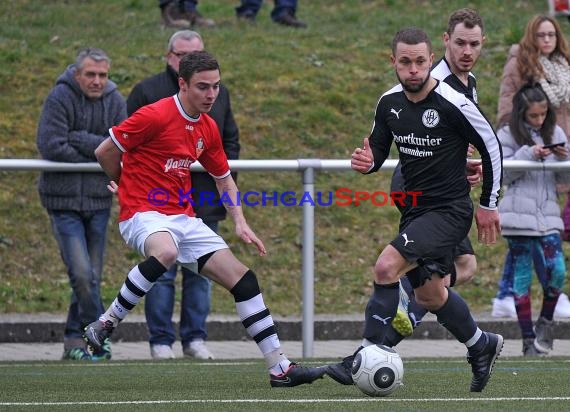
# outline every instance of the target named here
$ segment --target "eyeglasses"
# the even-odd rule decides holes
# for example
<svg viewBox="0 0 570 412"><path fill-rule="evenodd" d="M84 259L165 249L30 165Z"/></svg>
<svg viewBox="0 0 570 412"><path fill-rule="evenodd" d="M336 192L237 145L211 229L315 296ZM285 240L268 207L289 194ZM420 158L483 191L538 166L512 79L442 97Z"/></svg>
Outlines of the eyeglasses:
<svg viewBox="0 0 570 412"><path fill-rule="evenodd" d="M171 50L170 53L171 53L176 56L176 57L180 59L186 55L186 54L190 54L187 52L176 52L173 50Z"/></svg>
<svg viewBox="0 0 570 412"><path fill-rule="evenodd" d="M536 33L536 37L539 38L544 38L546 37L553 38L557 37L556 32L538 32L540 33Z"/></svg>

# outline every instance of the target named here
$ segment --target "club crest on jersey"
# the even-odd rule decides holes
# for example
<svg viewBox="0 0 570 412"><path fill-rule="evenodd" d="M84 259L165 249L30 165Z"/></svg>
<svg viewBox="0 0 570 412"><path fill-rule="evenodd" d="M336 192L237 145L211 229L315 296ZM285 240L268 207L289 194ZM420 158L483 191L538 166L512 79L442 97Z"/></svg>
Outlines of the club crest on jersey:
<svg viewBox="0 0 570 412"><path fill-rule="evenodd" d="M199 158L202 153L204 149L204 143L202 137L200 137L197 142L196 147L196 158Z"/></svg>
<svg viewBox="0 0 570 412"><path fill-rule="evenodd" d="M432 128L437 126L440 120L439 113L434 109L429 109L425 110L422 116L422 121L425 127Z"/></svg>

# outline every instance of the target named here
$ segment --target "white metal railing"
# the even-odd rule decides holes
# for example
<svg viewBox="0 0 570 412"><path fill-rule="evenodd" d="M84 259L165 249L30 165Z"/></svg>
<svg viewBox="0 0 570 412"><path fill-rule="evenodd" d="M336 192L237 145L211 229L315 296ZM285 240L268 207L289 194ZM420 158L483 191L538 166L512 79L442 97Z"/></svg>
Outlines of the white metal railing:
<svg viewBox="0 0 570 412"><path fill-rule="evenodd" d="M303 202L302 235L302 325L303 357L312 357L314 340L314 207L308 202ZM237 171L302 171L302 181L304 193L314 199L314 184L316 171L350 171L350 160L312 159L268 160L230 160L230 169ZM35 159L0 159L0 171L41 171L98 172L102 170L98 163L64 163ZM566 170L570 171L570 161L541 163L533 161L504 160L504 170L554 170L559 171ZM393 170L397 164L397 160L389 159L382 166L382 170ZM191 171L205 171L198 162L191 166Z"/></svg>

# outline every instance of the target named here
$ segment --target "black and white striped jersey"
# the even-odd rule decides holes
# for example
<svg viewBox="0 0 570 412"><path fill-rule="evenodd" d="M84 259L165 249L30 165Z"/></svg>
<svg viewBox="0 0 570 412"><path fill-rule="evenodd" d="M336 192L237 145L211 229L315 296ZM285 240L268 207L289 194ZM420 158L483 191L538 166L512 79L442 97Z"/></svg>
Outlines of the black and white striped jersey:
<svg viewBox="0 0 570 412"><path fill-rule="evenodd" d="M406 191L418 191L422 193L418 198L418 205L439 203L468 195L471 190L465 174L467 148L469 143L473 144L480 153L483 165L483 181L480 205L486 208L496 209L502 175L502 156L500 144L491 125L476 105L469 98L455 90L445 82L437 81L437 85L432 89L424 100L415 103L408 100L400 83L382 95L377 104L373 127L370 137L370 144L374 157L374 166L370 172L377 171L388 156L393 141L397 145Z"/></svg>
<svg viewBox="0 0 570 412"><path fill-rule="evenodd" d="M443 57L432 66L431 73L432 77L448 84L457 91L463 94L475 103L478 104L478 98L476 88L476 79L473 73L469 72L467 86L452 72L446 59Z"/></svg>

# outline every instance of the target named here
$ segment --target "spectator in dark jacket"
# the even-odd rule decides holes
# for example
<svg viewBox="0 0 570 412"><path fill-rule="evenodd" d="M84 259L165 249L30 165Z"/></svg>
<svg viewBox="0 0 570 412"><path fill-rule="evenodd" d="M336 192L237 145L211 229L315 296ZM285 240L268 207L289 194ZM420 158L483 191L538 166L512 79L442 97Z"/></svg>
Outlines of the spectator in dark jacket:
<svg viewBox="0 0 570 412"><path fill-rule="evenodd" d="M108 179L104 172L43 172L40 176L38 189L42 205L47 209L55 238L58 243L62 259L67 268L72 293L64 335L64 348L63 359L76 360L90 360L111 359L111 348L108 340L100 351L90 355L82 337L84 327L98 319L104 310L100 294L100 287L107 228L112 200L112 194L107 188ZM114 83L108 79L110 60L103 50L96 48L86 48L78 53L75 64L70 65L59 78L46 100L40 117L37 135L37 145L42 158L50 161L76 163L96 161L94 150L107 137L109 128L120 123L127 117L125 101Z"/></svg>
<svg viewBox="0 0 570 412"><path fill-rule="evenodd" d="M197 273L183 267L181 314L179 331L184 355L202 359L213 359L214 357L205 344L207 336L206 319L210 311L211 281ZM179 91L178 82L178 68L180 60L185 54L204 49L203 39L196 31L182 30L173 34L168 43L166 58L167 63L164 71L143 80L134 87L127 100L127 108L129 116L141 107L173 95ZM145 312L150 335L149 342L152 357L156 359L167 359L175 357L172 346L176 338L172 319L175 297L175 279L178 267L174 265L160 278L145 297ZM217 233L219 221L225 219L226 210L219 201L219 196L214 180L206 172L191 172L196 216L200 218L213 230ZM230 160L239 158L239 132L232 113L229 93L222 83L217 99L208 115L214 119L219 129L225 153Z"/></svg>

